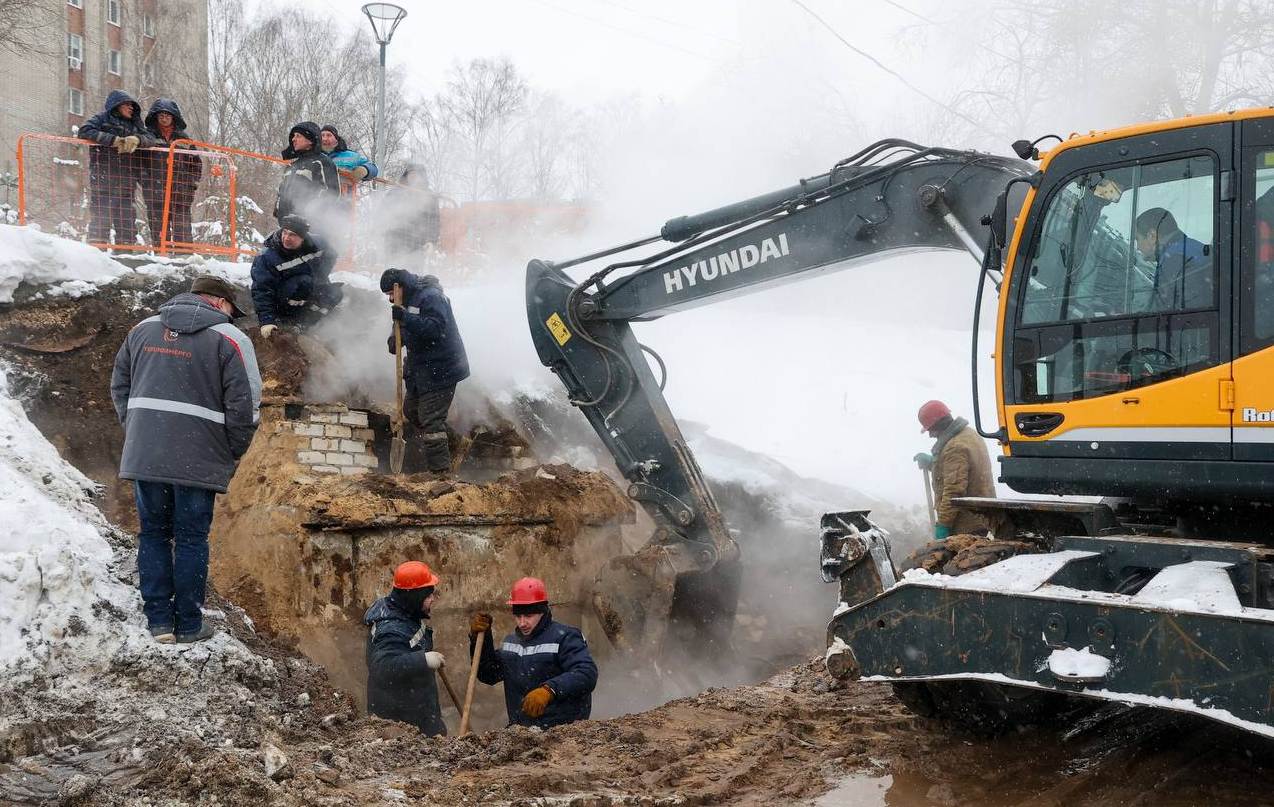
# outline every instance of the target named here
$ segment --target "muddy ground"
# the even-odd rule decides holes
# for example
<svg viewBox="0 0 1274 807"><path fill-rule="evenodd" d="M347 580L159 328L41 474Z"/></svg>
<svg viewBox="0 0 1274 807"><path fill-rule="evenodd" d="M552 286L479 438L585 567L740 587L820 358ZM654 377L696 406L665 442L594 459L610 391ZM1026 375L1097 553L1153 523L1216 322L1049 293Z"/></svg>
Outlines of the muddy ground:
<svg viewBox="0 0 1274 807"><path fill-rule="evenodd" d="M408 727L360 715L356 694L333 686L326 671L252 619L253 604L212 597L210 619L222 633L206 645L187 648L133 647L111 659L89 680L44 680L0 694L0 804L219 805L475 804L568 805L820 804L961 807L976 805L1139 805L1274 804L1272 745L1209 722L1109 705L1080 705L1054 723L990 741L906 713L887 686L833 682L816 656L836 592L818 582L816 540L764 498L736 484L716 486L730 524L742 527L745 556L754 559L745 580L738 660L714 669L661 670L611 657L591 721L545 732L501 728L466 737L423 739ZM22 369L14 378L32 419L70 461L108 488L100 504L112 522L132 528L131 496L113 481L121 436L103 381L127 329L187 282L119 284L85 301L46 300L0 309L0 356ZM562 427L541 404L528 403L526 422L545 426L527 435L532 446L563 441ZM116 547L118 577L133 581L135 549L123 533ZM131 617L103 605L102 619L122 624ZM299 379L289 379L276 393L294 395ZM448 706L443 714L454 732L457 713Z"/></svg>

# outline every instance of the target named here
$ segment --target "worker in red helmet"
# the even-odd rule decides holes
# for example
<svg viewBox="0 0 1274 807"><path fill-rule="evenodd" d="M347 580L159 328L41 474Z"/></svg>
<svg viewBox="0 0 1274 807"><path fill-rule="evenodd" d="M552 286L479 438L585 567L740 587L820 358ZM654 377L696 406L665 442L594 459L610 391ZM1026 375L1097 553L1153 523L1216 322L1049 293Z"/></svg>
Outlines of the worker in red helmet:
<svg viewBox="0 0 1274 807"><path fill-rule="evenodd" d="M364 623L370 628L365 651L368 671L367 696L369 714L409 723L428 736L446 735L446 726L442 719L435 671L444 666L443 654L433 650L433 630L426 623L435 600L439 579L424 562L407 560L396 568L390 594L377 600L366 612Z"/></svg>
<svg viewBox="0 0 1274 807"><path fill-rule="evenodd" d="M514 632L505 637L500 647L495 649L491 633L492 619L491 614L479 613L472 615L470 630L470 655L480 639L484 644L477 679L490 686L503 681L509 724L546 728L589 718L591 711L591 694L597 684L598 672L581 631L577 628L553 620L546 586L541 579L527 577L514 582L508 602L516 625Z"/></svg>
<svg viewBox="0 0 1274 807"><path fill-rule="evenodd" d="M970 534L984 537L989 533L990 523L985 515L956 506L953 500L960 497L996 497L989 453L984 442L964 418L954 417L949 407L941 401L931 400L921 405L918 415L922 432L927 432L935 441L930 452L918 454L913 458L923 468L932 468L935 516L934 539L941 541L954 534Z"/></svg>

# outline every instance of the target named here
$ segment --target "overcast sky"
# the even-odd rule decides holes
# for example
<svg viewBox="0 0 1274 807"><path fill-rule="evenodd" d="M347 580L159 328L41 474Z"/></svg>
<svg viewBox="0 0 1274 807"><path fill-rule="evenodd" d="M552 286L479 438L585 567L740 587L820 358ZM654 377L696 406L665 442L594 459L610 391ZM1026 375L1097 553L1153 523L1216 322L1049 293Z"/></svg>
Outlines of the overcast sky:
<svg viewBox="0 0 1274 807"><path fill-rule="evenodd" d="M800 52L834 53L849 81L878 87L881 91L899 91L900 85L839 42L791 0L471 0L465 3L402 0L398 3L408 11L389 48L390 65L405 65L422 94L431 94L441 83L449 65L479 57L509 56L537 87L556 90L577 103L636 92L677 101L691 94L697 87L741 61L772 61L774 70L799 76L805 69ZM918 22L903 9L924 13L932 4L927 0L899 0L898 6L881 0L803 0L854 44L888 59L897 28ZM306 8L369 30L359 0L311 0ZM256 0L261 7L283 8L292 4L281 0Z"/></svg>

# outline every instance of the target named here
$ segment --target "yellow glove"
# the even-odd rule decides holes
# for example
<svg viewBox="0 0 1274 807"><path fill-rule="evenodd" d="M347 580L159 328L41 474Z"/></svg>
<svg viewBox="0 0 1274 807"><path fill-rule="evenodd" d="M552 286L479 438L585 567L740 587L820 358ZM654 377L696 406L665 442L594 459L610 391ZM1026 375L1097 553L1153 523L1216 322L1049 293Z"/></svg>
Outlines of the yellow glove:
<svg viewBox="0 0 1274 807"><path fill-rule="evenodd" d="M123 154L131 153L139 147L140 139L136 136L131 135L123 137L117 137L113 143L118 153Z"/></svg>
<svg viewBox="0 0 1274 807"><path fill-rule="evenodd" d="M477 636L491 629L493 621L491 615L486 613L476 613L471 616L470 633L471 636Z"/></svg>
<svg viewBox="0 0 1274 807"><path fill-rule="evenodd" d="M268 324L261 326L260 331L262 338L268 340L273 333L278 329L278 326L274 324Z"/></svg>
<svg viewBox="0 0 1274 807"><path fill-rule="evenodd" d="M521 701L521 711L530 718L538 718L543 714L547 706L554 697L552 691L546 686L541 686L529 692Z"/></svg>

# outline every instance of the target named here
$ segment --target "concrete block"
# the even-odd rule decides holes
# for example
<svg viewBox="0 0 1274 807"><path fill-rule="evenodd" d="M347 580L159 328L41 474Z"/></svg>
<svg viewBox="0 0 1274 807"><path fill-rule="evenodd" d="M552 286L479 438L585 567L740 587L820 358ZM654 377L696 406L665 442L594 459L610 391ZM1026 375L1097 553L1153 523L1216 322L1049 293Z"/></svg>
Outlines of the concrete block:
<svg viewBox="0 0 1274 807"><path fill-rule="evenodd" d="M358 466L345 466L340 469L340 472L345 475L359 475L369 473L370 469L366 467Z"/></svg>
<svg viewBox="0 0 1274 807"><path fill-rule="evenodd" d="M356 455L355 460L356 464L362 466L370 468L375 468L379 466L379 462L378 458L370 454L363 454L361 455Z"/></svg>
<svg viewBox="0 0 1274 807"><path fill-rule="evenodd" d="M339 446L335 447L339 451L357 454L367 453L367 446L365 442L356 440L343 439L339 441Z"/></svg>
<svg viewBox="0 0 1274 807"><path fill-rule="evenodd" d="M309 416L309 421L313 423L332 424L337 424L340 420L340 416L334 413L314 413Z"/></svg>
<svg viewBox="0 0 1274 807"><path fill-rule="evenodd" d="M350 427L341 425L328 425L323 427L326 437L348 438L352 438L352 431Z"/></svg>
<svg viewBox="0 0 1274 807"><path fill-rule="evenodd" d="M314 437L320 437L324 436L324 426L320 424L293 423L293 431L298 435ZM337 429L342 427L333 427Z"/></svg>
<svg viewBox="0 0 1274 807"><path fill-rule="evenodd" d="M311 467L311 470L316 473L325 474L338 474L342 472L340 468L328 465L316 465Z"/></svg>
<svg viewBox="0 0 1274 807"><path fill-rule="evenodd" d="M364 412L351 412L343 414L339 417L339 422L343 424L361 428L366 428L368 425L368 415Z"/></svg>
<svg viewBox="0 0 1274 807"><path fill-rule="evenodd" d="M310 465L319 465L327 462L325 453L314 451L300 451L298 454L298 461L303 464Z"/></svg>
<svg viewBox="0 0 1274 807"><path fill-rule="evenodd" d="M317 437L311 439L309 447L316 451L327 451L340 450L340 439L319 438Z"/></svg>
<svg viewBox="0 0 1274 807"><path fill-rule="evenodd" d="M352 435L354 439L370 442L375 439L375 431L367 427L366 429L354 428L352 431Z"/></svg>
<svg viewBox="0 0 1274 807"><path fill-rule="evenodd" d="M354 456L344 453L334 453L330 452L325 454L326 462L331 465L341 466L354 465Z"/></svg>

